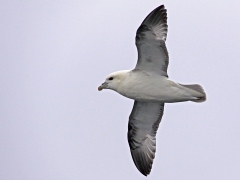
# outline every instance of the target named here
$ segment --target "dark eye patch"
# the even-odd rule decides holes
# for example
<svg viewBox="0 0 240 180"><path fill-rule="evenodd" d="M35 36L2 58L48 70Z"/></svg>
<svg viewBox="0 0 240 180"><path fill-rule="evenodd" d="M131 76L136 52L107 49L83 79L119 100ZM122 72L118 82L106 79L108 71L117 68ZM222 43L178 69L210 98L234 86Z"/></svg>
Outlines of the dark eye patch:
<svg viewBox="0 0 240 180"><path fill-rule="evenodd" d="M111 77L107 80L113 80L115 78Z"/></svg>

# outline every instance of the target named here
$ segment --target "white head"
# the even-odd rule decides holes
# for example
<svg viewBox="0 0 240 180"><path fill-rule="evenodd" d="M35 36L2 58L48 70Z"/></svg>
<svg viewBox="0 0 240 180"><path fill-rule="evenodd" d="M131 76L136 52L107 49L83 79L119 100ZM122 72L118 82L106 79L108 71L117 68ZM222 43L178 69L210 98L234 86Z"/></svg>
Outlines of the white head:
<svg viewBox="0 0 240 180"><path fill-rule="evenodd" d="M126 78L129 71L130 70L122 70L124 71L120 71L114 72L108 75L105 81L102 85L98 87L98 90L101 91L103 89L108 89L117 90L118 87L125 78Z"/></svg>

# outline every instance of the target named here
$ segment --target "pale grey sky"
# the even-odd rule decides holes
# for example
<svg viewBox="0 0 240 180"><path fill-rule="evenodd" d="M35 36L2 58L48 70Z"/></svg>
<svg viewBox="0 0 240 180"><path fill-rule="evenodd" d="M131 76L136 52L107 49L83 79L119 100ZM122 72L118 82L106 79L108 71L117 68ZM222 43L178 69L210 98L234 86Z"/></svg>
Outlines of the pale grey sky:
<svg viewBox="0 0 240 180"><path fill-rule="evenodd" d="M203 0L199 1L187 0L178 1L174 0L152 1L139 0L127 1L88 1L84 0L76 1L0 1L0 140L0 180L87 180L98 179L131 180L135 179L168 180L238 180L240 176L240 125L239 94L240 84L239 80L240 56L240 25L239 0L220 1L214 0ZM193 83L199 83L204 87L208 98L206 102L201 104L190 102L170 104L166 104L164 115L157 134L157 150L151 174L147 178L140 174L133 163L127 141L127 131L128 117L132 109L133 101L125 98L112 91L97 92L97 88L104 80L106 75L117 70L132 69L136 65L137 54L135 43L135 32L148 13L161 4L165 4L167 9L169 30L166 44L170 55L170 62L168 72L171 79L184 84Z"/></svg>

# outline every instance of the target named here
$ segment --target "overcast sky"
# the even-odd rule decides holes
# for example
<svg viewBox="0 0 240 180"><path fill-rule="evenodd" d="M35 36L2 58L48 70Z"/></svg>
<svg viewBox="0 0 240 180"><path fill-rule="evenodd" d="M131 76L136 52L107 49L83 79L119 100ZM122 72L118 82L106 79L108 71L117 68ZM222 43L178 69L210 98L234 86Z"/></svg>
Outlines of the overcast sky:
<svg viewBox="0 0 240 180"><path fill-rule="evenodd" d="M153 0L89 1L85 0L73 1L51 1L47 0L37 1L12 1L0 1L0 143L0 180L83 180L104 179L125 180L141 179L162 180L238 180L240 176L240 99L239 95L240 87L240 22L240 0L203 0L199 1L187 0L178 1L174 0ZM132 108L133 100L127 99L114 92L109 90L98 92L97 87L104 82L106 75L114 71L134 68L137 58L137 51L135 45L135 32L148 13L161 4L167 8L169 29L166 44L169 52L170 60L168 71L169 77L173 80L183 84L199 83L203 86L207 94L207 101L203 103L186 102L182 103L166 104L164 115L157 134L157 150L151 174L147 178L138 172L132 160L127 140L127 132L128 118Z"/></svg>

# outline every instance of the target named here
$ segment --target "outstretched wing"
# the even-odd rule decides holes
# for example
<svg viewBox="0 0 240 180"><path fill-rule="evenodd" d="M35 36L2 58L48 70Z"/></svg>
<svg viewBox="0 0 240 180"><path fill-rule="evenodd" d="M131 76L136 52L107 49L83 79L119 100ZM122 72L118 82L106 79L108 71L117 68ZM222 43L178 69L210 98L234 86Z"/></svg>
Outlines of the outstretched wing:
<svg viewBox="0 0 240 180"><path fill-rule="evenodd" d="M167 73L167 69L169 61L168 52L165 43L167 35L167 27L168 29L167 20L167 14L164 5L161 5L152 11L144 20L141 25L138 29L136 35L136 44L138 52L138 60L137 64L135 68L146 72L168 77Z"/></svg>
<svg viewBox="0 0 240 180"><path fill-rule="evenodd" d="M164 107L164 103L154 102L145 102L135 101L132 111L129 118L128 131L128 140L133 160L136 166L141 173L146 176L150 173L155 155L156 149L156 133L160 122L162 118Z"/></svg>

